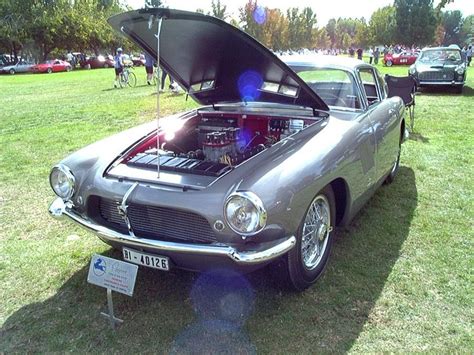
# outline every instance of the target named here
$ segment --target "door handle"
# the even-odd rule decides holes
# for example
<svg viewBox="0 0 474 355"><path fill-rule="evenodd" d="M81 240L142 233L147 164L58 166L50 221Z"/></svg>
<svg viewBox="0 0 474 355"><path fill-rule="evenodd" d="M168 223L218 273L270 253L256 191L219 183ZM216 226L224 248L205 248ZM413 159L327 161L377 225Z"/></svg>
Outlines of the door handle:
<svg viewBox="0 0 474 355"><path fill-rule="evenodd" d="M395 115L395 110L393 109L389 109L388 112L388 113L391 117L394 113Z"/></svg>

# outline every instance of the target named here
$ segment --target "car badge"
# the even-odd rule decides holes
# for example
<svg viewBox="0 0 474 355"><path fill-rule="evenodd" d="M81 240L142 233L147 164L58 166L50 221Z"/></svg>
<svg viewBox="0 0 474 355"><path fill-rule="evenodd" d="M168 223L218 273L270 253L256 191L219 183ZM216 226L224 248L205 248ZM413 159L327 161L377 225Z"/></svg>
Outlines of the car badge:
<svg viewBox="0 0 474 355"><path fill-rule="evenodd" d="M127 201L132 193L138 185L138 182L135 182L127 191L123 197L121 203L117 202L117 209L119 214L124 220L127 226L128 231L130 235L130 236L135 237L132 226L130 220L128 216L128 208Z"/></svg>

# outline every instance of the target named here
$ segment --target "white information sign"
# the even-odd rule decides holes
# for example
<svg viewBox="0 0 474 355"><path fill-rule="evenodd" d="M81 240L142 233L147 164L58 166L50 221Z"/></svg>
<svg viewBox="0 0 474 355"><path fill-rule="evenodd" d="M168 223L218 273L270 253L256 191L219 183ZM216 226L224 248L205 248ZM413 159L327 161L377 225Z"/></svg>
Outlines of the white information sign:
<svg viewBox="0 0 474 355"><path fill-rule="evenodd" d="M131 296L133 295L134 285L135 285L138 266L127 262L95 254L91 260L87 282L118 292Z"/></svg>

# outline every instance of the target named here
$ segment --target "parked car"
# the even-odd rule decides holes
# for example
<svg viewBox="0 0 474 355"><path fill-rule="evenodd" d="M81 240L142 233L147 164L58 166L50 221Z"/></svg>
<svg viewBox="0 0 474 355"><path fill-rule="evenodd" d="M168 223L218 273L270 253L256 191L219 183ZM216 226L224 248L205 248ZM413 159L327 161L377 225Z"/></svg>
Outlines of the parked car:
<svg viewBox="0 0 474 355"><path fill-rule="evenodd" d="M88 59L84 62L84 66L85 66L89 65L91 69L100 68L113 68L115 63L112 56L104 56L100 55L96 57L88 57Z"/></svg>
<svg viewBox="0 0 474 355"><path fill-rule="evenodd" d="M274 262L283 262L288 272L288 280L295 289L302 290L314 283L322 273L329 258L336 226L347 225L382 182L393 182L399 168L401 144L405 136L404 106L400 98L387 98L387 88L379 72L373 66L350 58L293 56L285 63L252 37L219 19L201 14L169 9L148 9L120 14L109 19L112 27L156 57L156 17L167 16L161 27L161 64L202 108L163 118L157 131L155 121L139 126L98 142L67 157L51 170L50 184L57 196L48 210L56 218L66 217L98 235L103 241L122 251L124 260L144 266L164 270L175 268L198 270L227 267L249 272Z"/></svg>
<svg viewBox="0 0 474 355"><path fill-rule="evenodd" d="M34 65L31 69L33 73L50 73L55 72L68 71L68 72L72 70L72 66L67 62L62 60L56 59L54 60L49 60L39 64Z"/></svg>
<svg viewBox="0 0 474 355"><path fill-rule="evenodd" d="M145 64L145 59L143 55L139 55L141 56L131 56L131 59L133 63L133 66L144 66Z"/></svg>
<svg viewBox="0 0 474 355"><path fill-rule="evenodd" d="M466 64L462 59L460 49L453 47L436 47L434 48L426 48L422 50L417 60L409 69L409 74L413 76L417 81L419 87L439 86L452 87L461 94L466 80L467 71Z"/></svg>
<svg viewBox="0 0 474 355"><path fill-rule="evenodd" d="M397 53L388 53L384 55L383 61L384 65L389 66L389 67L393 65L409 65L414 64L418 56L419 52L401 51L403 52Z"/></svg>
<svg viewBox="0 0 474 355"><path fill-rule="evenodd" d="M9 74L23 73L31 71L31 70L34 65L34 63L30 63L24 60L20 60L18 63L4 66L0 68L0 73Z"/></svg>

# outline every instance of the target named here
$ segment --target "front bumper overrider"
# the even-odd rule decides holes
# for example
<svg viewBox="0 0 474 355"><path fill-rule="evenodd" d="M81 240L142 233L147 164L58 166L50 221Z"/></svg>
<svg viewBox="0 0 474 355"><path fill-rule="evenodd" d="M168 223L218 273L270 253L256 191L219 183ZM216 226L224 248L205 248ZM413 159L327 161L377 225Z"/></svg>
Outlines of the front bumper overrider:
<svg viewBox="0 0 474 355"><path fill-rule="evenodd" d="M51 204L49 208L49 212L51 216L57 219L61 219L67 217L84 228L95 233L99 238L108 243L120 245L133 248L143 248L158 253L162 252L195 255L204 255L222 257L230 259L239 265L256 265L266 263L286 253L294 247L297 242L295 236L290 236L284 239L263 245L248 246L246 250L239 250L235 247L219 243L211 244L207 245L199 244L179 243L141 238L118 232L103 226L79 214L72 209L72 204L63 201L59 196Z"/></svg>

